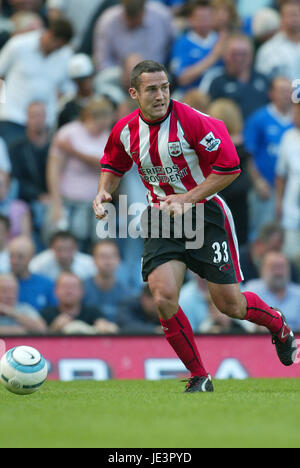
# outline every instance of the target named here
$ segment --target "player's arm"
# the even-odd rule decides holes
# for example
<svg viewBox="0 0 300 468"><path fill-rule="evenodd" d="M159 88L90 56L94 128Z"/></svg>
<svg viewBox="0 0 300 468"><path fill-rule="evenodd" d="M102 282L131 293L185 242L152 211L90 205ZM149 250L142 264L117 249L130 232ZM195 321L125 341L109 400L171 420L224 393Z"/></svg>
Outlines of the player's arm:
<svg viewBox="0 0 300 468"><path fill-rule="evenodd" d="M196 187L186 193L177 195L172 195L158 199L162 202L162 209L166 208L168 211L172 211L176 212L176 205L193 204L200 202L209 197L221 191L231 184L240 174L236 173L234 174L224 175L210 174L205 181L200 184Z"/></svg>
<svg viewBox="0 0 300 468"><path fill-rule="evenodd" d="M186 203L197 203L223 190L227 187L239 177L240 173L233 174L227 175L218 175L213 173L208 176L206 180L196 187L188 192L187 191L186 198L187 199Z"/></svg>
<svg viewBox="0 0 300 468"><path fill-rule="evenodd" d="M112 195L117 189L120 183L121 179L120 177L116 175L111 172L102 172L100 178L98 192L93 204L94 211L97 219L102 219L106 216L105 207L105 203L108 203L112 201Z"/></svg>
<svg viewBox="0 0 300 468"><path fill-rule="evenodd" d="M10 307L4 304L0 304L0 315L11 318L16 321L21 328L28 332L41 333L41 334L46 333L47 329L46 323L44 321L41 317L38 317L38 315L34 316L27 315L20 313L12 307Z"/></svg>

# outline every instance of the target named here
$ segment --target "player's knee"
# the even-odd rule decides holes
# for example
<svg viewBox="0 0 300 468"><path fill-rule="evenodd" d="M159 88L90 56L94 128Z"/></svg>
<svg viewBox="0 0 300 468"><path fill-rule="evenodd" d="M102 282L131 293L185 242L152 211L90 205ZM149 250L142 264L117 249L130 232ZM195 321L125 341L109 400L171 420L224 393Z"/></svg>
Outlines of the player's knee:
<svg viewBox="0 0 300 468"><path fill-rule="evenodd" d="M154 293L154 300L157 308L159 312L162 317L166 316L167 319L171 315L172 315L175 309L178 308L178 301L177 294L171 289L169 290L163 290L165 291L159 290L155 292Z"/></svg>

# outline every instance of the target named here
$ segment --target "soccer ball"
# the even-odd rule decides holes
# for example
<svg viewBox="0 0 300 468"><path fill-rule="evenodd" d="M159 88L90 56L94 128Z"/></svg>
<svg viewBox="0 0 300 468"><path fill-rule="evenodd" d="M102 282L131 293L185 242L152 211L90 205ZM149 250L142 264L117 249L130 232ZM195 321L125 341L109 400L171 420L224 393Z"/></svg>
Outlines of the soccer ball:
<svg viewBox="0 0 300 468"><path fill-rule="evenodd" d="M2 358L0 362L0 380L6 389L13 393L20 395L28 395L38 391L47 378L48 371L47 364L43 356L34 348L26 346L18 346L8 351Z"/></svg>

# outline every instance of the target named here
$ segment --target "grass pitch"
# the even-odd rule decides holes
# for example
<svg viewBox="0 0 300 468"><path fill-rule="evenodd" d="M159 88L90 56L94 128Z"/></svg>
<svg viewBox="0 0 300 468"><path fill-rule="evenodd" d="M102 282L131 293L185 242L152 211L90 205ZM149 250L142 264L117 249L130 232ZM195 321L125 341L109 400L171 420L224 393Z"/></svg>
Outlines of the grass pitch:
<svg viewBox="0 0 300 468"><path fill-rule="evenodd" d="M24 397L12 395L0 386L0 448L27 447L34 448L43 447L71 448L75 447L116 448L175 448L214 447L300 447L300 379L251 379L242 381L215 381L215 394L183 394L184 384L177 381L110 381L100 382L84 381L67 383L48 381L38 393Z"/></svg>

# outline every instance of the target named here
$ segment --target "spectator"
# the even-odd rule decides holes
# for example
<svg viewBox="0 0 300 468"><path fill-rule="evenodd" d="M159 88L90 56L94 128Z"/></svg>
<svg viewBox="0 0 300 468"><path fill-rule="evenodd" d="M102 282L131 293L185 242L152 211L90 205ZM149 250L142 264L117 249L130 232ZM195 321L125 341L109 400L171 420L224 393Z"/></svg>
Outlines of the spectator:
<svg viewBox="0 0 300 468"><path fill-rule="evenodd" d="M94 216L91 201L97 191L100 170L99 155L103 154L113 121L113 109L111 103L103 98L91 100L81 113L81 120L73 122L61 128L57 134L50 150L50 157L48 169L48 179L52 202L52 210L51 217L54 224L61 219L65 209L69 228L80 242L82 250L88 250L91 242L96 239L96 225L97 221Z"/></svg>
<svg viewBox="0 0 300 468"><path fill-rule="evenodd" d="M98 308L90 306L83 305L82 301L83 295L83 289L81 281L77 276L69 272L65 272L60 275L57 281L56 288L56 295L58 299L58 303L57 307L53 307L45 308L42 312L42 316L47 323L51 332L55 333L80 334L115 333L118 331L118 327L104 319Z"/></svg>
<svg viewBox="0 0 300 468"><path fill-rule="evenodd" d="M132 53L139 53L145 60L150 59L158 61L160 63L166 63L174 34L172 26L172 16L168 8L156 2L146 2L146 0L122 0L120 5L115 6L108 9L104 12L95 26L94 43L94 58L97 70L100 71L106 68L122 64L127 56Z"/></svg>
<svg viewBox="0 0 300 468"><path fill-rule="evenodd" d="M79 48L77 52L86 54L92 57L93 53L93 49L94 33L96 25L100 19L100 18L107 9L119 4L119 0L102 0L92 17L86 30ZM76 0L80 2L82 0Z"/></svg>
<svg viewBox="0 0 300 468"><path fill-rule="evenodd" d="M234 0L212 0L212 4L214 15L214 29L219 32L225 32L232 33L238 31L241 27L241 21L237 10L236 5Z"/></svg>
<svg viewBox="0 0 300 468"><path fill-rule="evenodd" d="M11 182L10 175L0 170L0 214L4 215L9 217L10 223L10 237L12 238L18 235L22 234L30 236L32 232L32 227L30 211L28 205L23 201L12 198L10 190L11 186Z"/></svg>
<svg viewBox="0 0 300 468"><path fill-rule="evenodd" d="M248 282L245 286L245 290L250 290L254 293L259 295L267 303L272 303L273 307L283 310L287 320L294 331L300 331L300 286L291 282L290 277L290 270L288 261L284 254L279 252L270 252L265 255L262 262L260 279L255 280Z"/></svg>
<svg viewBox="0 0 300 468"><path fill-rule="evenodd" d="M243 34L233 34L228 40L224 56L225 69L215 67L215 71L208 72L201 85L200 90L209 94L212 100L220 98L227 98L233 100L241 107L244 120L259 108L267 104L268 100L268 90L269 86L267 78L253 69L253 62L254 50L252 40Z"/></svg>
<svg viewBox="0 0 300 468"><path fill-rule="evenodd" d="M78 276L80 279L84 280L95 275L97 270L93 258L89 255L84 254L78 251L78 245L76 239L72 233L65 231L60 231L54 234L50 242L50 247L38 255L34 257L30 264L29 268L31 272L45 276L55 281L62 272L71 272Z"/></svg>
<svg viewBox="0 0 300 468"><path fill-rule="evenodd" d="M282 220L282 224L286 232L285 245L284 250L289 259L294 259L300 255L300 167L299 155L300 147L300 104L293 104L293 120L296 128L288 130L283 137L279 149L279 158L277 168L276 194L277 202L277 217Z"/></svg>
<svg viewBox="0 0 300 468"><path fill-rule="evenodd" d="M192 90L188 91L182 96L181 101L182 102L199 111L203 113L207 113L210 102L210 99L208 95L203 93L197 89L190 89Z"/></svg>
<svg viewBox="0 0 300 468"><path fill-rule="evenodd" d="M77 50L83 40L85 32L87 31L89 24L98 7L104 3L104 0L89 0L83 4L82 0L47 0L46 4L47 6L49 19L66 18L71 22L74 28L74 36L72 40L72 45L75 51Z"/></svg>
<svg viewBox="0 0 300 468"><path fill-rule="evenodd" d="M223 53L225 42L225 37L223 32L219 35L213 28L213 10L209 1L203 0L198 0L195 2L190 2L190 7L188 13L190 29L176 40L173 46L171 57L171 69L177 80L181 93L190 88L198 87L205 72L220 62L221 57Z"/></svg>
<svg viewBox="0 0 300 468"><path fill-rule="evenodd" d="M117 310L119 305L122 300L127 299L129 292L128 288L123 284L118 277L117 272L121 262L119 250L117 244L111 240L104 240L97 243L93 250L94 259L97 269L97 274L92 278L86 280L84 284L84 302L86 305L99 304L104 317L111 322L117 323Z"/></svg>
<svg viewBox="0 0 300 468"><path fill-rule="evenodd" d="M240 245L246 244L248 240L248 193L251 186L251 182L249 172L250 161L251 157L245 148L243 138L243 118L240 109L235 102L228 99L216 99L209 107L208 114L217 119L224 121L233 142L235 146L240 159L242 171L240 177L224 190L220 194L226 201L231 209L236 227L237 234Z"/></svg>
<svg viewBox="0 0 300 468"><path fill-rule="evenodd" d="M245 282L258 278L262 259L270 251L282 252L284 244L285 232L282 226L278 222L274 222L265 225L260 231L256 239L246 246L241 247L240 252L240 262L244 277ZM298 276L294 265L291 262L290 266L292 274L292 279L294 282L298 282Z"/></svg>
<svg viewBox="0 0 300 468"><path fill-rule="evenodd" d="M47 306L51 306L56 304L56 299L54 295L54 283L46 277L41 275L36 274L29 272L29 265L34 255L35 249L34 245L31 239L24 236L20 236L11 241L9 248L10 256L11 272L14 274L18 281L19 287L19 301L30 305L34 308L39 311Z"/></svg>
<svg viewBox="0 0 300 468"><path fill-rule="evenodd" d="M27 109L27 113L26 136L11 146L9 150L12 166L12 174L19 184L19 197L24 201L30 204L37 202L42 203L46 202L48 199L46 179L46 169L48 154L50 143L50 137L49 130L46 124L46 108L44 102L32 102Z"/></svg>
<svg viewBox="0 0 300 468"><path fill-rule="evenodd" d="M107 97L118 106L128 99L129 95L128 91L130 87L130 79L131 73L134 67L144 59L140 54L132 53L125 57L121 65L110 67L100 72L95 79L95 85L97 94L108 96Z"/></svg>
<svg viewBox="0 0 300 468"><path fill-rule="evenodd" d="M14 276L10 274L0 275L0 335L4 336L13 335L23 335L31 333L38 334L44 334L47 329L45 322L39 315L39 313L28 304L23 304L18 302L18 283Z"/></svg>
<svg viewBox="0 0 300 468"><path fill-rule="evenodd" d="M279 30L281 21L279 12L272 8L266 8L259 10L255 14L253 18L252 27L253 35L257 46L260 46L272 38Z"/></svg>
<svg viewBox="0 0 300 468"><path fill-rule="evenodd" d="M254 189L250 195L250 225L251 237L255 238L261 227L266 224L275 220L275 170L278 157L279 144L282 138L283 134L293 126L292 115L292 102L291 100L292 88L290 81L282 77L278 77L273 80L269 94L271 103L260 109L250 116L246 122L244 135L245 139L245 146L253 158L254 165L253 170Z"/></svg>
<svg viewBox="0 0 300 468"><path fill-rule="evenodd" d="M13 15L10 19L12 24L13 29L12 32L12 36L20 34L24 34L33 31L41 30L44 26L43 20L39 14L33 12L27 11L19 11Z"/></svg>
<svg viewBox="0 0 300 468"><path fill-rule="evenodd" d="M10 228L10 222L8 217L1 215L0 216L0 274L7 273L10 271L10 263L8 247L8 243Z"/></svg>
<svg viewBox="0 0 300 468"><path fill-rule="evenodd" d="M76 84L76 94L73 93L66 101L58 117L58 127L65 125L72 121L78 119L83 108L88 104L89 100L95 96L94 87L94 66L89 56L82 54L76 54L71 59L69 63L68 70L69 78Z"/></svg>
<svg viewBox="0 0 300 468"><path fill-rule="evenodd" d="M277 76L285 76L292 81L299 78L300 74L300 3L293 0L288 0L281 3L280 13L281 15L281 30L268 41L259 48L256 59L256 68L259 73L263 73L270 78Z"/></svg>
<svg viewBox="0 0 300 468"><path fill-rule="evenodd" d="M96 220L93 211L91 201L98 188L100 167L99 155L103 154L112 124L114 115L111 103L104 98L98 98L91 101L81 112L81 119L73 122L61 128L57 134L50 149L50 157L47 176L52 200L51 228L62 219L65 211L69 229L81 243L81 250L88 250L92 241L96 239Z"/></svg>
<svg viewBox="0 0 300 468"><path fill-rule="evenodd" d="M162 330L157 311L150 289L147 284L144 288L140 296L131 298L124 301L120 304L118 315L118 323L122 332L128 334L133 333L148 334L161 334Z"/></svg>
<svg viewBox="0 0 300 468"><path fill-rule="evenodd" d="M67 21L62 19L51 22L47 30L43 31L34 31L29 33L18 35L10 39L0 52L0 76L6 81L6 102L0 106L0 133L7 142L8 146L19 138L24 137L27 117L26 112L30 102L38 100L45 100L47 111L47 122L51 128L54 124L56 117L57 96L58 92L64 93L70 85L67 74L67 64L72 52L67 45L72 37L72 27Z"/></svg>
<svg viewBox="0 0 300 468"><path fill-rule="evenodd" d="M180 295L179 302L182 309L185 310L189 320L192 328L195 333L200 329L201 324L207 319L208 313L208 298L209 294L206 282L200 277L196 275L192 274L192 279L183 285Z"/></svg>

